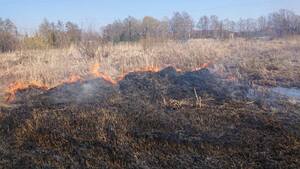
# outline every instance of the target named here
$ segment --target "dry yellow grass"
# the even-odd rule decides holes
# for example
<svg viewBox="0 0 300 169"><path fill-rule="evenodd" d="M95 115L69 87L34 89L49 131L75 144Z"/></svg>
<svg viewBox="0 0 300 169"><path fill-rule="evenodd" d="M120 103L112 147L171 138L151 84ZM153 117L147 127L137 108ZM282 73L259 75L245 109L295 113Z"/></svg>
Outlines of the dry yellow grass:
<svg viewBox="0 0 300 169"><path fill-rule="evenodd" d="M6 87L11 83L18 81L25 82L29 82L33 81L45 84L49 86L55 86L72 75L79 75L83 77L89 76L89 67L98 62L101 66L99 70L115 78L125 72L149 66L158 67L165 67L171 65L183 70L190 70L196 68L205 63L211 63L220 71L226 71L226 66L231 65L238 65L239 69L233 69L238 77L242 74L249 74L271 79L279 75L285 78L296 79L300 79L300 70L299 66L300 60L300 37L293 37L288 39L282 39L269 41L257 40L235 39L222 41L210 39L192 40L183 43L170 41L162 43L151 43L147 44L141 43L123 43L116 45L107 44L109 45L100 46L95 52L95 57L92 58L85 55L75 47L67 49L34 50L26 51L19 51L11 53L0 54L0 90L2 94ZM241 67L243 71L239 73Z"/></svg>
<svg viewBox="0 0 300 169"><path fill-rule="evenodd" d="M299 104L291 104L285 100L268 101L269 95L252 100L246 100L247 84L237 85L221 82L205 70L174 76L174 69L156 73L147 73L130 76L120 83L120 89L99 79L63 86L46 92L42 89L35 88L20 93L20 101L15 105L0 105L0 141L1 155L0 166L7 168L198 168L263 168L270 166L274 168L295 168L299 167L300 132ZM259 83L281 83L275 85L297 85L300 81L299 55L300 47L299 38L265 41L239 39L226 41L206 40L192 40L186 43L170 42L145 45L137 43L100 46L92 58L81 53L75 48L38 51L24 51L2 54L0 58L0 78L3 92L8 83L19 81L44 83L51 86L55 86L72 74L89 77L89 68L96 63L100 63L101 71L115 78L123 72L144 67L161 67L172 65L183 70L195 69L205 63L211 63L210 69L219 74L228 72L240 80ZM242 99L237 100L226 87L242 93Z"/></svg>

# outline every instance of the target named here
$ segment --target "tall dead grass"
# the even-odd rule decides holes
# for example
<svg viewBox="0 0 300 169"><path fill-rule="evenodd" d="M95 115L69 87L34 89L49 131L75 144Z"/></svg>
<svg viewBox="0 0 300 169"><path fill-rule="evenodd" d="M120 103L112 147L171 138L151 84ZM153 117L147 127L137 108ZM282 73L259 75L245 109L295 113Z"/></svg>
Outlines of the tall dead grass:
<svg viewBox="0 0 300 169"><path fill-rule="evenodd" d="M270 41L238 39L228 40L223 41L210 39L191 40L187 42L178 42L170 41L158 43L121 43L116 45L108 44L99 46L92 58L81 52L77 47L73 46L67 49L29 50L10 53L0 54L0 91L4 91L8 84L18 81L25 82L35 81L50 86L54 86L60 83L71 75L79 75L83 77L89 76L89 67L96 63L100 63L100 70L115 78L125 72L150 66L157 67L175 66L177 68L184 70L189 70L194 69L205 63L210 63L223 71L232 64L243 69L242 73L255 74L259 76L271 78L274 72L283 77L300 78L300 37L293 37L288 39L279 39Z"/></svg>

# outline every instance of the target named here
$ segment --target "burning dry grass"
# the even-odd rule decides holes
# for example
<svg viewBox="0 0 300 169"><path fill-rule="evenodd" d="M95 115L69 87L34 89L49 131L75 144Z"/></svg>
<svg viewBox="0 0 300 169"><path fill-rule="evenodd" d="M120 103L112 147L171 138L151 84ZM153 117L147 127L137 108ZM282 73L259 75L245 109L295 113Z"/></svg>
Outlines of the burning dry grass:
<svg viewBox="0 0 300 169"><path fill-rule="evenodd" d="M77 92L83 92L74 84L69 84L48 90L44 93L36 97L29 98L19 106L14 108L2 108L0 115L1 153L0 165L6 168L144 168L298 168L300 155L299 106L286 105L284 111L272 110L268 107L243 99L235 100L227 94L226 88L229 84L223 86L216 81L215 76L205 69L194 72L178 73L172 68L168 68L156 73L143 72L128 74L119 84L119 91L104 92L94 85L95 90L91 91L93 99L77 101L70 99L66 102L51 102L53 97L66 98L78 97ZM196 103L195 90L201 98L201 107ZM95 82L95 79L82 83L76 83L81 86ZM96 85L101 84L101 79L96 80ZM110 84L111 89L116 87ZM98 94L105 96L101 98ZM29 93L32 89L27 89Z"/></svg>
<svg viewBox="0 0 300 169"><path fill-rule="evenodd" d="M0 72L1 88L11 90L9 99L19 104L12 106L0 106L0 166L7 168L146 168L297 168L300 164L300 118L299 105L277 100L275 108L266 103L263 97L256 100L249 100L247 96L251 83L263 85L300 86L300 41L298 37L294 38L266 41L238 39L225 41L207 40L193 40L185 43L171 42L150 45L146 47L138 43L100 46L93 58L83 55L76 48L64 49L53 49L45 51L21 51L13 53L2 54L0 58ZM180 72L170 68L159 70L170 65L176 67ZM248 82L241 86L235 81ZM195 72L185 72L188 70L195 70Z"/></svg>
<svg viewBox="0 0 300 169"><path fill-rule="evenodd" d="M230 79L246 77L260 84L276 85L277 82L280 85L288 85L299 86L300 73L299 60L300 41L298 37L269 41L239 39L222 41L208 39L204 40L192 40L186 43L174 42L168 42L152 44L131 43L127 43L115 45L109 45L99 46L98 50L95 50L95 57L92 58L84 55L74 47L67 49L53 49L41 51L20 51L12 53L1 54L0 59L0 77L1 83L0 89L4 90L9 84L19 82L25 83L36 82L51 87L55 86L71 78L76 79L90 76L90 69L95 63L99 63L99 69L96 73L106 77L111 81L119 79L129 72L137 70L156 70L171 65L182 70L193 70L208 64L220 73L231 72Z"/></svg>

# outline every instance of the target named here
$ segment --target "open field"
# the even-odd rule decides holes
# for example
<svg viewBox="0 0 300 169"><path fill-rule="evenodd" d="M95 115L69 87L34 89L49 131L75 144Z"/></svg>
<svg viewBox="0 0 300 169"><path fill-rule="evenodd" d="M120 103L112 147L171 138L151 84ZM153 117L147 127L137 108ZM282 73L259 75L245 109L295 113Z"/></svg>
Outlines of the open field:
<svg viewBox="0 0 300 169"><path fill-rule="evenodd" d="M55 86L73 75L78 75L82 77L90 76L90 67L96 63L100 63L100 71L105 73L113 78L117 78L121 75L127 72L139 69L154 68L162 68L168 66L173 66L184 71L198 68L206 63L216 71L233 73L236 78L247 78L260 84L294 86L300 86L299 82L300 76L300 37L293 37L293 38L268 41L258 40L250 40L240 39L221 41L209 39L205 40L192 40L186 43L173 42L157 43L130 43L114 45L105 45L94 48L89 51L95 53L94 57L85 56L85 52L81 52L74 47L67 49L56 49L28 51L20 51L12 53L0 54L0 79L1 81L0 88L3 92L10 83L19 82L37 82L51 87Z"/></svg>
<svg viewBox="0 0 300 169"><path fill-rule="evenodd" d="M300 169L300 0L288 1L219 0L201 1L133 1L100 1L96 0L82 1L54 0L32 1L11 1L7 0L0 3L0 169L209 169Z"/></svg>
<svg viewBox="0 0 300 169"><path fill-rule="evenodd" d="M270 40L238 39L220 41L211 39L191 40L187 42L141 43L127 43L115 45L104 45L90 50L91 55L75 47L68 49L56 49L14 52L0 55L0 73L2 100L0 107L0 167L9 168L156 168L298 168L300 164L300 99L293 99L268 90L273 87L300 88L300 36L290 38ZM38 84L17 90L10 103L5 102L8 85L15 82Z"/></svg>

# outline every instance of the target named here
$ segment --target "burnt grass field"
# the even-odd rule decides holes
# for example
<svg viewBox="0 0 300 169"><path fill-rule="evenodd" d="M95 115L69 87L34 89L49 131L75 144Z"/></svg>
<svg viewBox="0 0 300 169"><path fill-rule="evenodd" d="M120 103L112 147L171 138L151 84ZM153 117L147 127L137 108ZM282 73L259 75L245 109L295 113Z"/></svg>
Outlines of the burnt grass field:
<svg viewBox="0 0 300 169"><path fill-rule="evenodd" d="M177 72L172 66L157 72L137 72L126 75L123 80L114 85L100 78L81 81L57 86L48 90L34 86L18 91L15 99L10 105L0 108L0 167L6 168L170 168L300 168L300 105L296 102L292 102L288 99L270 92L253 92L253 88L249 82L243 81L236 82L224 79L206 69L188 72Z"/></svg>

